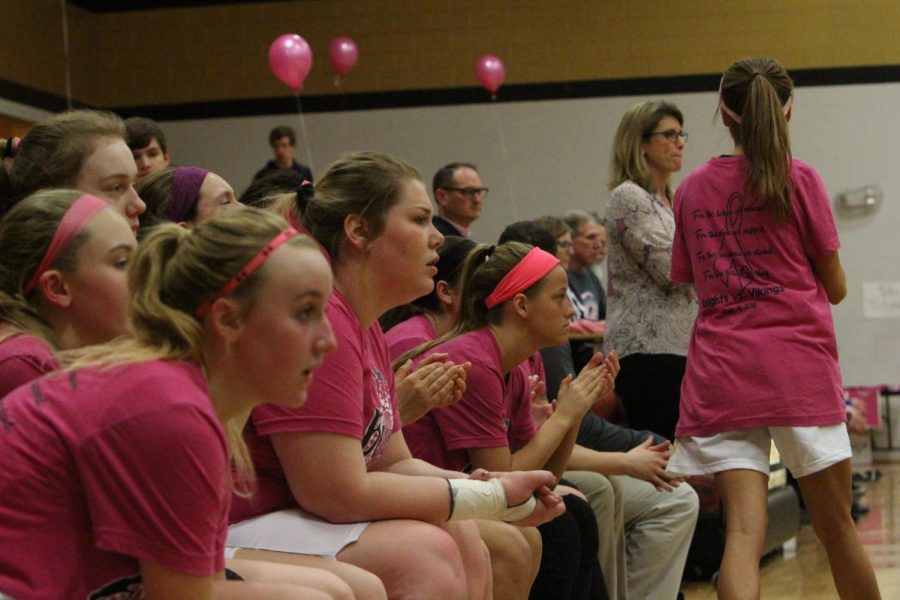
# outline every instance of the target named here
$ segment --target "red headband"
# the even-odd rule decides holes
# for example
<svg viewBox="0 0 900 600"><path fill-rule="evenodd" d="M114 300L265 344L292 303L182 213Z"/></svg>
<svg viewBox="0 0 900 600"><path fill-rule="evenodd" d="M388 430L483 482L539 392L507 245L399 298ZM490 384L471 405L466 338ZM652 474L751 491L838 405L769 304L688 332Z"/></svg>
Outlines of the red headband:
<svg viewBox="0 0 900 600"><path fill-rule="evenodd" d="M227 295L236 289L240 284L257 270L273 252L288 240L298 234L298 231L292 228L287 228L276 236L267 244L235 275L225 283L219 291L195 310L196 317L201 318L208 312L216 300Z"/></svg>
<svg viewBox="0 0 900 600"><path fill-rule="evenodd" d="M107 202L85 193L79 197L67 210L54 232L51 242L34 274L23 290L26 296L37 286L40 276L47 271L72 242L84 229L89 222L102 210L108 206Z"/></svg>
<svg viewBox="0 0 900 600"><path fill-rule="evenodd" d="M545 276L560 262L555 256L539 248L535 247L508 272L500 281L485 301L486 308L490 309L526 290Z"/></svg>

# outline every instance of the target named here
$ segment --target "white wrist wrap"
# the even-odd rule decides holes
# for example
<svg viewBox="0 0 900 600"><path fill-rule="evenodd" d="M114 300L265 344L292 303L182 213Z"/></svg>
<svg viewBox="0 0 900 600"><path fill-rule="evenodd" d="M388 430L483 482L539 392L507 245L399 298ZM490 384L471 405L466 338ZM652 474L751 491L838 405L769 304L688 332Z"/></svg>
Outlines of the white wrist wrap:
<svg viewBox="0 0 900 600"><path fill-rule="evenodd" d="M536 500L532 495L525 503L512 507L508 507L505 491L501 481L497 478L486 481L459 479L449 479L451 498L451 511L450 520L479 519L497 519L509 522L518 521L527 517L533 512L536 506Z"/></svg>

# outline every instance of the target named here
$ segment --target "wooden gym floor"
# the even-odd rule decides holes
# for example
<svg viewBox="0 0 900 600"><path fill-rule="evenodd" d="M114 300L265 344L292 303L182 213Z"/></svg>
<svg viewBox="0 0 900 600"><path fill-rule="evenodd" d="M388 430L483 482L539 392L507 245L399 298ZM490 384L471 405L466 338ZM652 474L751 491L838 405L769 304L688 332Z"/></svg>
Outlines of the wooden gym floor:
<svg viewBox="0 0 900 600"><path fill-rule="evenodd" d="M863 484L867 490L860 503L870 507L870 512L859 519L857 529L875 569L883 598L900 600L900 503L900 463L880 463L875 466L884 476L876 483ZM803 525L797 539L795 556L777 554L764 560L761 567L763 599L794 600L830 600L838 598L831 579L827 558L809 525ZM682 586L686 600L710 600L716 598L715 590L710 582L687 582Z"/></svg>

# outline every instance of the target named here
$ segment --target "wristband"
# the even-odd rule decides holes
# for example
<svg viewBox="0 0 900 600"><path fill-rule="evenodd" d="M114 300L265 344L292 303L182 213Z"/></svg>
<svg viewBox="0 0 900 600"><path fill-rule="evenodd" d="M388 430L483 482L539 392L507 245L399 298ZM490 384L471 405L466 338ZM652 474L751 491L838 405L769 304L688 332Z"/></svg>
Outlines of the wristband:
<svg viewBox="0 0 900 600"><path fill-rule="evenodd" d="M509 522L517 521L525 518L533 512L537 503L533 496L521 504L513 507L507 505L506 493L500 480L496 478L486 481L462 479L448 479L450 490L450 505L451 509L450 520L481 519L497 519Z"/></svg>

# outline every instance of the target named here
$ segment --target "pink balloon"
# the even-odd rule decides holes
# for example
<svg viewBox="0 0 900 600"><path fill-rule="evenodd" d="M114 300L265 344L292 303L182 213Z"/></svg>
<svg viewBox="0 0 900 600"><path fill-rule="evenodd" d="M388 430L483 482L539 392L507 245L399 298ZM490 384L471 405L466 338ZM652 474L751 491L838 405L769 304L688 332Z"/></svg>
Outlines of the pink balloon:
<svg viewBox="0 0 900 600"><path fill-rule="evenodd" d="M493 55L485 55L477 59L475 69L477 78L480 84L488 91L494 95L504 81L505 77L505 68L503 62L497 57Z"/></svg>
<svg viewBox="0 0 900 600"><path fill-rule="evenodd" d="M275 39L269 48L268 57L270 69L278 79L295 91L301 87L312 66L312 52L307 42L297 34L284 34Z"/></svg>
<svg viewBox="0 0 900 600"><path fill-rule="evenodd" d="M340 37L335 39L330 43L329 50L329 59L330 63L339 76L345 76L356 64L358 57L358 49L356 44L353 39L346 37Z"/></svg>

